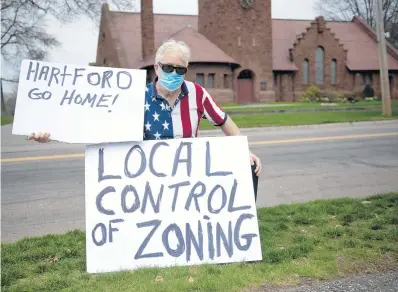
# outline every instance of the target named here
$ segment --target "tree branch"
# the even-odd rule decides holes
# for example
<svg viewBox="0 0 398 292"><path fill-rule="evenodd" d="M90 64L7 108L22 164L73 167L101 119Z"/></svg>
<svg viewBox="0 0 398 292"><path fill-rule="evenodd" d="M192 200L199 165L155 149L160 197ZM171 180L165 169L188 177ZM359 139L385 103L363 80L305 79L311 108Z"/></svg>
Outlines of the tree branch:
<svg viewBox="0 0 398 292"><path fill-rule="evenodd" d="M17 8L15 12L15 15L11 24L6 31L2 34L1 39L3 39L13 27L16 23L18 15L19 9L28 2L26 1L24 2L22 2ZM3 44L4 44L3 42L1 47L3 48Z"/></svg>
<svg viewBox="0 0 398 292"><path fill-rule="evenodd" d="M44 8L36 3L35 1L31 0L28 1L32 4L33 7L38 8L36 9L43 11L41 12L47 13L49 10L49 8Z"/></svg>
<svg viewBox="0 0 398 292"><path fill-rule="evenodd" d="M371 27L375 27L375 21L374 0L317 0L314 6L315 11L320 14L324 15L327 20L350 20L353 16L357 16L365 20ZM384 26L390 31L392 43L398 44L398 0L383 0L383 14Z"/></svg>
<svg viewBox="0 0 398 292"><path fill-rule="evenodd" d="M20 80L10 79L2 78L1 76L1 80L7 82L14 83L18 83L19 81Z"/></svg>
<svg viewBox="0 0 398 292"><path fill-rule="evenodd" d="M3 59L16 67L19 66L20 60L24 58L43 59L50 50L60 45L57 36L46 33L46 21L48 17L52 17L63 23L69 23L80 17L84 17L88 18L99 25L99 18L101 10L101 1L97 0L2 0L1 7L1 12L2 16L1 21L1 46ZM128 10L133 7L133 0L111 0L118 8Z"/></svg>

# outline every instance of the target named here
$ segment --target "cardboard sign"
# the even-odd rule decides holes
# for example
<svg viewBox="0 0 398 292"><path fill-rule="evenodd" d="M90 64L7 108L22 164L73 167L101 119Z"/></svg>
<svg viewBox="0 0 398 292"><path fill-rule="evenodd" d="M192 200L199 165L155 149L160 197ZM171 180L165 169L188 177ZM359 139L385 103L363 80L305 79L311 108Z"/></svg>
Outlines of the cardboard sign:
<svg viewBox="0 0 398 292"><path fill-rule="evenodd" d="M261 260L262 258L247 138L240 136L222 137L148 141L138 143L126 143L94 145L86 147L86 240L87 272L94 273L128 270L144 267L159 267L189 265L196 265L206 263L224 263ZM230 145L234 145L233 153Z"/></svg>
<svg viewBox="0 0 398 292"><path fill-rule="evenodd" d="M52 140L70 143L97 143L135 141L143 141L145 89L146 91L146 70L138 70L85 66L80 66L24 60L21 67L16 108L13 125L13 134L20 135L29 135L33 132L50 132Z"/></svg>

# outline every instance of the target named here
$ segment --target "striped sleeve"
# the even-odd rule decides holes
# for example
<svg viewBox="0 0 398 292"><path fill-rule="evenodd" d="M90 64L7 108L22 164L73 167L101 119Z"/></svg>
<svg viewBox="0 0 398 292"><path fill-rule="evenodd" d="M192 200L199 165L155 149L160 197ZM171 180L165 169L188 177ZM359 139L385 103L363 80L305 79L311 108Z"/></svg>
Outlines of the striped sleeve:
<svg viewBox="0 0 398 292"><path fill-rule="evenodd" d="M207 91L202 86L203 95L202 97L203 111L205 118L211 122L214 126L221 126L225 123L227 119L227 115L216 103Z"/></svg>

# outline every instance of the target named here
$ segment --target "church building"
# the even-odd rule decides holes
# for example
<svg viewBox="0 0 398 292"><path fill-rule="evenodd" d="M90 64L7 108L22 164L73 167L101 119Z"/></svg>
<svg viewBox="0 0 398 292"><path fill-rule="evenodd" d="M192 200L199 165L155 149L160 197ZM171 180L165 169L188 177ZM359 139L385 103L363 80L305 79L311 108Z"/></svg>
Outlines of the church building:
<svg viewBox="0 0 398 292"><path fill-rule="evenodd" d="M154 63L156 50L162 42L170 38L186 42L191 48L191 59L186 79L203 85L218 103L236 102L241 103L254 103L270 101L299 101L300 95L311 85L315 85L323 91L328 89L340 92L361 92L366 84L371 84L376 94L380 95L379 63L376 32L361 19L356 17L347 22L325 21L322 16L309 20L271 19L271 0L227 0L223 1L207 0L199 0L199 15L154 14L152 0L141 0L141 13L110 11L108 4L103 4L102 9L96 60L95 65L122 68L147 69L149 83L154 77ZM398 50L387 42L390 92L392 99L398 99Z"/></svg>

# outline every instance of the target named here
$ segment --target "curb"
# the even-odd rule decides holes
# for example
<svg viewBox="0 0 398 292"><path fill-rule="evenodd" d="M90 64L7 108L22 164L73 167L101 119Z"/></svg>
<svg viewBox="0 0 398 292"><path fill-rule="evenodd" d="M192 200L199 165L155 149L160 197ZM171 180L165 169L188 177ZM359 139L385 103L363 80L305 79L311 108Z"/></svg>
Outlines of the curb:
<svg viewBox="0 0 398 292"><path fill-rule="evenodd" d="M379 110L382 108L379 106L370 106L366 107L341 107L313 108L291 109L278 109L274 110L262 109L255 110L255 109L251 110L243 111L245 110L239 111L230 111L226 110L226 113L231 116L236 115L260 114L269 113L285 113L316 112L341 112L348 111L346 112L357 111L366 111ZM398 110L398 106L391 109L394 110Z"/></svg>
<svg viewBox="0 0 398 292"><path fill-rule="evenodd" d="M255 132L276 131L280 131L292 129L306 129L329 128L339 126L353 127L354 126L364 126L368 125L371 126L378 125L393 124L397 124L398 128L398 119L394 120L390 120L372 121L345 122L337 123L314 124L304 125L280 126L269 126L249 128L240 128L241 133L248 132ZM221 129L215 129L213 130L202 130L198 133L204 134L223 133Z"/></svg>

